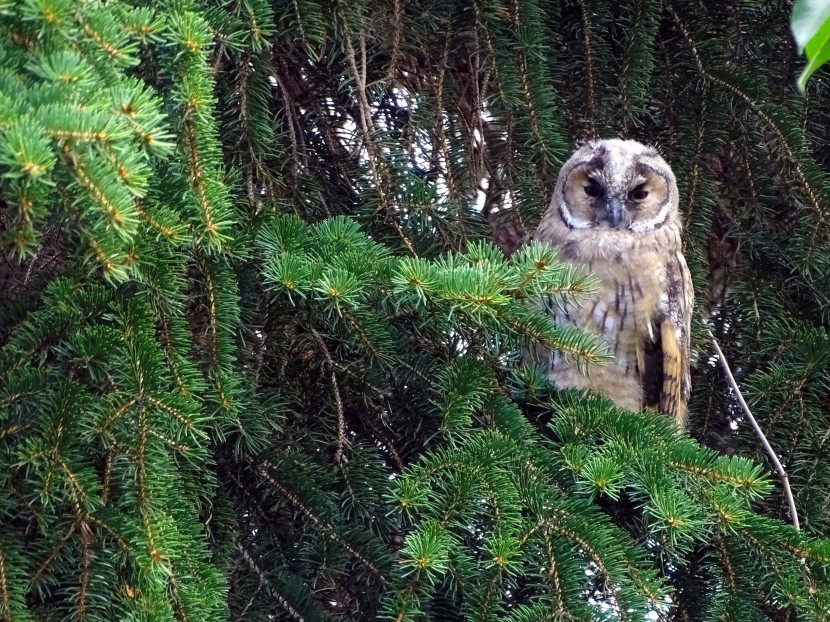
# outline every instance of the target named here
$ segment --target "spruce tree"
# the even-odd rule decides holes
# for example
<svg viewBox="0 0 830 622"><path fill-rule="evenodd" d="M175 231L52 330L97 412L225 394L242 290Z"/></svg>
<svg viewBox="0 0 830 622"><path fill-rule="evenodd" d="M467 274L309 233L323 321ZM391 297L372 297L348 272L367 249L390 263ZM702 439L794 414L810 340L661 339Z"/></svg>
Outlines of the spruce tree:
<svg viewBox="0 0 830 622"><path fill-rule="evenodd" d="M685 1L305 0L175 0L171 2L13 0L0 6L0 620L509 620L817 621L830 619L830 414L830 261L830 84L826 67L814 73L803 96L795 86L803 65L789 32L790 2ZM552 249L526 240L548 203L559 167L578 141L615 135L656 144L678 175L685 226L685 251L696 285L693 388L687 431L658 414L622 411L600 396L553 389L541 369L523 363L522 352L537 342L584 362L610 357L595 336L555 324L537 303L542 296L580 297L596 283L558 262ZM802 530L796 530L780 483L712 352L710 330L721 345L750 406L789 475Z"/></svg>

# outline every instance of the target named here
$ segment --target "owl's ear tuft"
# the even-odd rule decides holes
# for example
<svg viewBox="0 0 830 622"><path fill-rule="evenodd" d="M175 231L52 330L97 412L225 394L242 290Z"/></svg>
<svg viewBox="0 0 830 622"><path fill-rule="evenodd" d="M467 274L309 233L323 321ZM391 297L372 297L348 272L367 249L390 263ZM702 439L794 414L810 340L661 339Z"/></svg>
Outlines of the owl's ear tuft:
<svg viewBox="0 0 830 622"><path fill-rule="evenodd" d="M582 164L581 167L587 172L601 171L605 166L605 160L603 156L607 154L607 150L603 147L602 151L598 150L593 158Z"/></svg>

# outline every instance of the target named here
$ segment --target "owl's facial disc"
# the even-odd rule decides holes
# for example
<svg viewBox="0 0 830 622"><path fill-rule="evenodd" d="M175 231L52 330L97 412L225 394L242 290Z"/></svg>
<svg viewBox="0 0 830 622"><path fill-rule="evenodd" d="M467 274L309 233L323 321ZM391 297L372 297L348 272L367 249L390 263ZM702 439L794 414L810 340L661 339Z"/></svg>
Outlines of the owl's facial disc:
<svg viewBox="0 0 830 622"><path fill-rule="evenodd" d="M560 207L560 215L569 228L605 228L644 233L660 227L666 220L672 207L669 184L661 159L652 163L652 154L627 159L625 167L612 159L606 151L573 164L563 187L563 201Z"/></svg>
<svg viewBox="0 0 830 622"><path fill-rule="evenodd" d="M674 187L674 179L667 167L661 160L653 165L640 161L636 166L637 176L629 182L628 199L631 211L632 220L628 228L633 232L642 233L659 228L669 217L672 210L676 208L676 195L674 201L669 187Z"/></svg>

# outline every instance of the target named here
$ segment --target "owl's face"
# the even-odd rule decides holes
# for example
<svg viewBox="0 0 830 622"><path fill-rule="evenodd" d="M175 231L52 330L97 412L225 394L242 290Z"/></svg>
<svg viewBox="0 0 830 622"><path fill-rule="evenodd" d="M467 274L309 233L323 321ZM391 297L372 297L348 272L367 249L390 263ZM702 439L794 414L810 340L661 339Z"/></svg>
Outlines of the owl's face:
<svg viewBox="0 0 830 622"><path fill-rule="evenodd" d="M569 229L607 229L643 234L659 229L666 222L677 218L678 192L674 175L667 164L654 148L645 146L637 142L612 139L588 143L575 152L562 168L555 194L559 200L559 215Z"/></svg>

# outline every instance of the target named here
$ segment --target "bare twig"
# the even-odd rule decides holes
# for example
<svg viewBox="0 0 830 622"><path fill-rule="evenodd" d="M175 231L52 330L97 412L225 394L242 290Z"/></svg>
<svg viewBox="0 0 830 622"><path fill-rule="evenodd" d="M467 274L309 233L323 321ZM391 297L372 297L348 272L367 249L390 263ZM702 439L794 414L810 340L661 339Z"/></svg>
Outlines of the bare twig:
<svg viewBox="0 0 830 622"><path fill-rule="evenodd" d="M776 454L750 410L739 388L726 359L715 337L710 333L710 338L719 358L721 365L732 388L744 412L762 443L767 454L773 463L776 473L781 481L785 496L787 500L793 524L796 530L800 530L800 526L794 499L790 485L788 475Z"/></svg>

